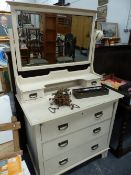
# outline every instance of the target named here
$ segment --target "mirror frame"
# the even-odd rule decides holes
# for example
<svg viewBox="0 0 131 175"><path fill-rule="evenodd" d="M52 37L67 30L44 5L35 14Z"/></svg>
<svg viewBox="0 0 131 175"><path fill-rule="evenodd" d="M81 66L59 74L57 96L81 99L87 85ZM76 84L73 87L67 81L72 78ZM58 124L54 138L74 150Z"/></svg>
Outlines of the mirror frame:
<svg viewBox="0 0 131 175"><path fill-rule="evenodd" d="M82 65L89 64L92 62L92 58L94 43L94 31L96 15L97 10L80 9L67 7L50 5L46 5L27 3L15 2L7 1L7 2L11 7L12 20L12 24L14 36L14 42L16 57L17 63L17 67L18 71L22 72L24 71L39 70L41 69L56 68L68 66ZM36 66L22 66L21 59L20 51L19 46L19 38L17 28L17 11L21 11L22 10L28 12L28 11L37 12L53 13L58 14L65 14L76 15L85 16L89 16L93 18L92 26L91 37L89 53L88 59L87 61L77 62L66 63L60 64L62 63L55 64L51 64Z"/></svg>

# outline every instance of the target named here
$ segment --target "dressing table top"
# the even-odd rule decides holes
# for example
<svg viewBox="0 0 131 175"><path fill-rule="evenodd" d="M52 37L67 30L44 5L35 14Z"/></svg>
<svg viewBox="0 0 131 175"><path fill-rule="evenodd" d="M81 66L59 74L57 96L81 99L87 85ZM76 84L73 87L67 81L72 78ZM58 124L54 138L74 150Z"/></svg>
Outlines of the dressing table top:
<svg viewBox="0 0 131 175"><path fill-rule="evenodd" d="M94 97L89 98L77 99L72 96L71 95L72 103L77 105L81 107L79 108L75 108L72 110L71 111L70 107L60 107L57 111L56 109L56 113L51 113L48 109L49 106L50 108L49 98L53 97L50 95L45 96L45 98L40 100L35 100L22 103L19 99L17 96L17 98L23 110L25 115L31 126L34 126L46 122L70 115L74 113L82 111L90 108L90 109L96 106L104 104L110 102L117 101L118 99L123 97L122 95L118 93L111 90L109 90L109 94L107 95L100 96Z"/></svg>

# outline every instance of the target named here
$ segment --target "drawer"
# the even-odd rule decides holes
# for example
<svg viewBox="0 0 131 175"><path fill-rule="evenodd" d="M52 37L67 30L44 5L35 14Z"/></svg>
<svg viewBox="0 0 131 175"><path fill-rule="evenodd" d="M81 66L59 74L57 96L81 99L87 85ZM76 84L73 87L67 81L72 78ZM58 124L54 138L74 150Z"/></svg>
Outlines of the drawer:
<svg viewBox="0 0 131 175"><path fill-rule="evenodd" d="M39 98L43 98L43 90L39 89L41 90L34 91L36 90L32 91L24 92L21 94L21 99L24 101L35 100Z"/></svg>
<svg viewBox="0 0 131 175"><path fill-rule="evenodd" d="M48 122L44 123L41 127L42 137L42 141L45 142L49 141L56 138L63 136L67 134L87 127L103 121L108 119L112 117L113 103L109 104L106 104L95 107L91 109L86 110L81 112L75 113L69 116L65 116L65 117Z"/></svg>
<svg viewBox="0 0 131 175"><path fill-rule="evenodd" d="M98 153L103 150L108 149L107 140L108 136L106 135L105 135L99 139L97 139L89 143L86 143L74 149L72 149L65 153L55 157L47 161L44 161L45 173L45 175L55 175L57 173L61 173L65 171L63 170L71 166L73 167L73 164L75 167L77 162L78 163L83 160L84 162L84 159L88 159L89 156L94 156Z"/></svg>
<svg viewBox="0 0 131 175"><path fill-rule="evenodd" d="M48 160L49 159L65 152L69 150L85 143L95 139L102 136L103 135L109 132L110 120L106 121L105 121L99 124L94 125L92 126L78 131L65 136L59 138L52 141L50 141L44 144L43 145L44 160Z"/></svg>

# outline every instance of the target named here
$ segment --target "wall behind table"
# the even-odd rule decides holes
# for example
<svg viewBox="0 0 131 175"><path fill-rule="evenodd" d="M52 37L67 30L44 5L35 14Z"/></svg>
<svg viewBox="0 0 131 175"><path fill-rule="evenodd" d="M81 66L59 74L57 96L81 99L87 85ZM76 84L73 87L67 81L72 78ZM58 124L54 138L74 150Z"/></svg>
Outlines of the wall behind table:
<svg viewBox="0 0 131 175"><path fill-rule="evenodd" d="M121 41L121 43L128 43L129 36L129 32L125 33L124 30L126 27L128 16L129 11L130 7L130 0L109 0L108 6L107 21L108 22L114 22L119 24L119 30ZM131 28L131 15L130 18L128 28Z"/></svg>
<svg viewBox="0 0 131 175"><path fill-rule="evenodd" d="M129 32L125 33L124 30L126 27L128 16L129 11L130 7L130 2L131 0L109 0L108 6L107 17L107 22L114 22L119 24L119 30L121 41L121 43L128 43L129 36ZM98 6L98 0L70 0L66 0L66 2L70 2L71 3L71 7L84 8L96 10ZM131 14L130 16L129 25L127 26L130 30L131 28Z"/></svg>
<svg viewBox="0 0 131 175"><path fill-rule="evenodd" d="M70 7L82 8L86 9L97 10L98 4L98 0L65 0L66 3L69 3L67 2L71 3Z"/></svg>

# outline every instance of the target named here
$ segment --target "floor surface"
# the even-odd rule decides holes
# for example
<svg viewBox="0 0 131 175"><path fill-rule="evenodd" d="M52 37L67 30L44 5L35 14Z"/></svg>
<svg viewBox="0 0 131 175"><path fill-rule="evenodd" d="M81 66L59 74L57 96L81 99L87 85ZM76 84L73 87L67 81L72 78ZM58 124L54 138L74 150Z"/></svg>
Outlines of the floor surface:
<svg viewBox="0 0 131 175"><path fill-rule="evenodd" d="M131 175L131 153L129 153L124 156L120 158L116 158L111 152L109 152L108 157L103 159L101 158L96 158L95 160L89 161L80 165L77 167L71 170L64 174L65 175ZM29 154L28 156L27 152L24 156L24 158L30 171L31 175L36 175L34 171L33 167L29 158Z"/></svg>

